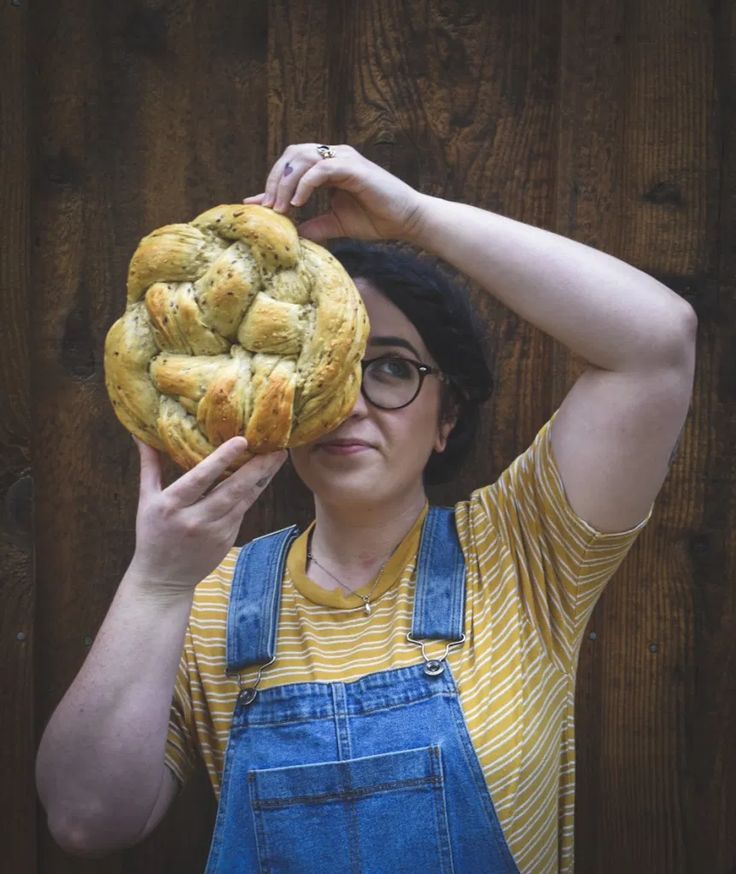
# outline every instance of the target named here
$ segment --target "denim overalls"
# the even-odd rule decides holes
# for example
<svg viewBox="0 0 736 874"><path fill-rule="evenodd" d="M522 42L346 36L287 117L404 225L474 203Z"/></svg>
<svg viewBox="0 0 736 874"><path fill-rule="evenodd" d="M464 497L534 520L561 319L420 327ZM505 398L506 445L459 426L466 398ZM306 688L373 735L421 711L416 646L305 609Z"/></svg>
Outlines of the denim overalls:
<svg viewBox="0 0 736 874"><path fill-rule="evenodd" d="M418 555L412 626L408 639L421 647L422 661L412 666L373 673L349 683L294 683L257 691L260 669L254 686L242 688L235 706L225 759L220 799L206 873L391 874L422 871L431 874L506 874L519 871L505 841L461 709L456 686L445 658L451 646L463 643L465 567L451 508L430 507L424 522ZM288 549L300 532L295 525L253 540L240 551L234 574L228 612L226 656L228 673L274 662L282 578ZM422 644L426 640L448 641L440 659L429 659Z"/></svg>

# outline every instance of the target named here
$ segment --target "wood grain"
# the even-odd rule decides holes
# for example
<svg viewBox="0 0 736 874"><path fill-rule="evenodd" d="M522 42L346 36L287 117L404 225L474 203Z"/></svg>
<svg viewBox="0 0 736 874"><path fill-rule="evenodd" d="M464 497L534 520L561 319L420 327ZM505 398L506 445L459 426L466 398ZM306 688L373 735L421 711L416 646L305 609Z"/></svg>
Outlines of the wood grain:
<svg viewBox="0 0 736 874"><path fill-rule="evenodd" d="M734 686L722 664L715 673L714 655L733 661L735 647L718 638L703 609L710 577L719 593L717 606L733 621L734 576L725 575L729 514L733 507L733 477L715 501L704 486L714 471L728 469L727 458L713 446L717 420L733 438L733 427L711 405L715 387L706 374L720 359L716 339L729 321L715 311L712 298L718 282L716 217L722 208L717 187L722 144L711 120L719 105L713 91L715 46L732 28L722 11L720 24L701 4L686 1L637 5L564 3L559 122L559 161L556 230L616 255L660 279L691 302L699 316L698 369L694 399L675 463L659 497L654 517L595 609L581 653L577 696L577 865L584 871L700 872L732 870L734 833L727 834L722 806L733 811L733 776L729 791L715 767L709 768L710 792L726 793L705 803L692 780L700 764L732 747ZM699 697L717 693L717 719L710 721ZM710 521L702 517L705 506L712 508Z"/></svg>
<svg viewBox="0 0 736 874"><path fill-rule="evenodd" d="M0 755L0 834L4 858L10 860L11 870L34 871L36 866L35 790L33 777L34 745L34 611L36 600L34 569L35 541L33 527L34 482L31 461L32 431L31 400L31 336L29 328L29 213L30 199L28 71L26 58L28 10L6 3L0 12L0 70L4 97L0 103L0 188L3 194L3 232L0 236L0 285L2 304L2 339L0 359L0 478L2 501L0 528L0 566L2 570L0 589L0 729L2 740Z"/></svg>

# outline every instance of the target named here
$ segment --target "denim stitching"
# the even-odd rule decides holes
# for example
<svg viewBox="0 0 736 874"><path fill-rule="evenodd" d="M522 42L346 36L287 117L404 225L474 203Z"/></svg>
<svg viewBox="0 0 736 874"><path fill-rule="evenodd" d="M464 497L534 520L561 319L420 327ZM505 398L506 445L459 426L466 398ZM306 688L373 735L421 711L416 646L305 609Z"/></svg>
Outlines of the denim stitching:
<svg viewBox="0 0 736 874"><path fill-rule="evenodd" d="M420 577L422 581L422 596L420 604L421 615L420 616L420 637L424 637L428 636L427 620L430 609L429 594L428 590L432 581L432 570L430 559L434 551L434 538L437 521L437 515L433 507L427 520L427 534L426 547L424 553L421 558L422 562L421 574Z"/></svg>
<svg viewBox="0 0 736 874"><path fill-rule="evenodd" d="M270 858L270 854L264 821L262 817L256 815L257 807L255 779L253 772L248 772L247 779L251 808L251 815L254 827L256 857L258 861L259 870L260 874L268 874L271 866L267 860Z"/></svg>
<svg viewBox="0 0 736 874"><path fill-rule="evenodd" d="M299 804L303 805L328 803L332 801L351 800L356 800L379 794L385 794L395 791L420 788L425 786L432 787L442 783L441 777L431 776L427 776L419 778L411 778L388 783L382 783L372 784L362 789L348 789L336 792L315 793L308 795L292 795L282 798L263 798L253 802L259 809L268 810L282 809ZM350 764L351 760L327 764L338 765Z"/></svg>
<svg viewBox="0 0 736 874"><path fill-rule="evenodd" d="M277 544L277 548L270 551L270 562L267 573L267 581L279 579L271 587L267 596L264 600L259 639L259 650L266 649L266 660L275 656L275 641L281 590L281 575L277 573L282 564L286 548L290 542L291 538L288 534L279 540L271 541Z"/></svg>
<svg viewBox="0 0 736 874"><path fill-rule="evenodd" d="M430 750L430 760L437 779L432 794L434 803L433 808L435 819L435 825L438 844L438 853L442 866L442 874L454 874L454 868L450 838L449 825L446 808L444 772L440 745L431 745ZM447 866L449 861L449 870Z"/></svg>
<svg viewBox="0 0 736 874"><path fill-rule="evenodd" d="M231 670L236 660L239 635L237 633L237 608L240 601L240 587L244 584L246 568L249 554L252 549L252 544L248 544L240 553L237 560L234 577L231 589L227 623L226 648L227 671Z"/></svg>

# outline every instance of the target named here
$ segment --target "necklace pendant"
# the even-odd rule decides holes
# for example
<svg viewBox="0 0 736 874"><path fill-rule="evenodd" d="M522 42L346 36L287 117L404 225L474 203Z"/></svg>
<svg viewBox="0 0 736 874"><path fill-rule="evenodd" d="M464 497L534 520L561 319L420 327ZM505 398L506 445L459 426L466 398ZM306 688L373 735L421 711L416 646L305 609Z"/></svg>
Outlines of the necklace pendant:
<svg viewBox="0 0 736 874"><path fill-rule="evenodd" d="M368 601L366 601L364 607L366 615L370 615L371 613L371 609L370 605Z"/></svg>

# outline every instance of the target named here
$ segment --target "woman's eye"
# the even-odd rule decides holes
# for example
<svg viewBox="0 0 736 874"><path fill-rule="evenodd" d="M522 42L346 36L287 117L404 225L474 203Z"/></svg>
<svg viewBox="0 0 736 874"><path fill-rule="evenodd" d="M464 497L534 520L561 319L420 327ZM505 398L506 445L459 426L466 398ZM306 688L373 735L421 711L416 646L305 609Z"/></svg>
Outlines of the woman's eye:
<svg viewBox="0 0 736 874"><path fill-rule="evenodd" d="M393 358L385 358L378 362L381 372L387 375L398 378L406 378L410 376L412 368L410 364L398 357Z"/></svg>

